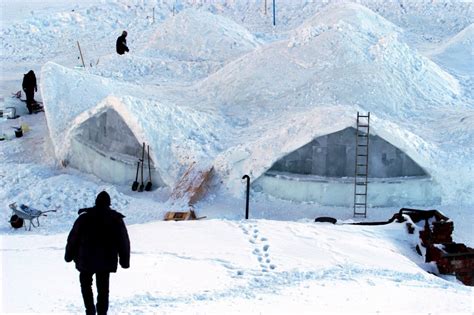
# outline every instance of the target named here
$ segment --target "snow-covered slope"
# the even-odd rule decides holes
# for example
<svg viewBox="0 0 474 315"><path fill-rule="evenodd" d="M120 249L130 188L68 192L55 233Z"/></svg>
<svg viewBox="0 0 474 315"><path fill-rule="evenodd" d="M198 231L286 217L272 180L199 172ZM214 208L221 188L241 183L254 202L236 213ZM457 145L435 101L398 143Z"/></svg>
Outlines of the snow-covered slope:
<svg viewBox="0 0 474 315"><path fill-rule="evenodd" d="M315 103L336 102L343 104L357 104L369 110L373 108L391 114L415 109L455 103L460 91L459 83L454 78L428 59L420 55L398 39L395 26L362 6L354 4L344 4L329 7L296 29L289 40L271 44L246 55L205 80L197 87L207 95L212 95L222 107L236 107L231 104L250 107L259 106L270 106L265 103L272 99L272 108L281 106L312 107ZM226 92L220 92L224 86Z"/></svg>
<svg viewBox="0 0 474 315"><path fill-rule="evenodd" d="M206 77L211 73L215 72L223 66L223 62L209 61L186 61L171 59L167 57L155 58L145 57L138 55L126 55L120 56L116 54L101 57L98 64L89 70L89 72L103 77L113 78L115 80L134 83L147 82L147 84L160 85L188 85L198 80Z"/></svg>
<svg viewBox="0 0 474 315"><path fill-rule="evenodd" d="M255 179L262 174L278 159L308 142L317 136L340 130L353 124L353 117L357 111L371 111L373 118L372 131L401 149L425 169L442 188L444 201L459 199L472 201L474 182L467 176L458 176L459 172L467 174L473 171L474 130L470 121L474 109L461 98L462 91L457 80L434 63L409 47L399 39L397 27L363 6L344 3L330 6L304 23L292 33L289 39L268 44L242 56L190 88L154 88L122 83L48 65L43 72L44 85L43 90L49 123L54 139L67 139L66 129L74 129L78 122L75 117L85 111L93 112L110 103L102 100L109 95L118 96L128 111L122 113L123 118L133 111L136 121L132 125L146 125L150 117L164 125L172 124L173 120L163 120L161 105L175 112L182 109L181 124L169 126L169 133L151 126L135 133L140 140L148 133L155 148L163 151L155 157L165 166L161 169L169 184L174 183L188 161L213 162L224 185L235 197L241 194L240 177L249 171ZM182 140L181 149L163 149L170 146L168 138L172 129ZM58 157L64 156L68 146L54 140ZM207 117L197 125L193 122L198 116ZM87 101L78 101L77 95L87 97ZM63 91L60 97L56 94L58 90Z"/></svg>
<svg viewBox="0 0 474 315"><path fill-rule="evenodd" d="M211 60L216 61L224 61L236 58L241 55L258 47L259 43L249 31L240 25L232 21L221 16L201 11L188 9L175 16L168 19L158 27L157 31L150 39L149 43L142 51L143 55L151 57L169 56L178 60L197 61Z"/></svg>
<svg viewBox="0 0 474 315"><path fill-rule="evenodd" d="M254 130L253 125L258 124L259 139L245 138L238 150L247 153L237 154L234 147L220 156L219 161L227 160L226 172L234 172L229 181L236 184L239 172L251 171L256 178L277 159L297 148L298 139L309 141L325 129L325 125L335 126L334 122L349 121L358 110L370 111L375 118L371 130L403 150L443 184L446 199L462 196L471 201L472 182L467 176L461 178L452 172L454 166L469 173L473 170L472 153L473 142L465 134L473 135L473 128L464 118L471 115L472 107L460 100L461 89L457 80L428 59L419 54L398 39L396 26L357 4L342 4L329 7L296 30L288 41L282 41L267 45L238 59L199 84L196 89L209 96L204 102L213 104L235 125ZM327 104L338 104L344 106L344 110L335 115L330 115L337 109L326 110ZM286 131L282 124L300 131L283 136L271 128ZM237 161L245 166L241 170L232 164ZM299 112L305 117L298 121L294 115ZM436 127L442 125L446 132L438 133ZM314 117L313 121L305 125L306 117ZM448 127L447 120L460 122ZM453 151L457 146L464 149Z"/></svg>
<svg viewBox="0 0 474 315"><path fill-rule="evenodd" d="M446 0L442 1L420 0L415 1L409 0L387 1L381 1L363 0L359 2L366 6L397 25L404 29L404 36L409 43L419 48L425 49L453 36L470 24L474 23L474 6L472 1L468 1Z"/></svg>
<svg viewBox="0 0 474 315"><path fill-rule="evenodd" d="M417 240L406 232L403 224L378 227L335 226L324 224L259 220L239 221L208 220L203 222L159 222L129 226L132 248L131 267L111 275L109 314L231 314L235 313L250 314L308 314L333 312L352 313L393 313L446 312L463 313L469 310L472 289L449 282L425 271L430 269L413 250ZM66 233L52 235L5 235L1 246L3 252L2 279L9 287L4 292L1 309L7 312L20 313L57 313L80 314L84 312L77 273L73 265L64 263L63 256ZM30 280L25 283L18 284L18 279Z"/></svg>
<svg viewBox="0 0 474 315"><path fill-rule="evenodd" d="M405 226L398 223L376 227L344 225L353 221L353 208L286 201L252 191L250 197L250 220L242 221L245 206L243 174L250 174L252 182L281 157L320 136L354 125L356 111L371 111L371 130L408 154L441 186L442 205L423 204L424 209L438 208L454 221L454 240L473 246L474 162L474 97L470 45L474 18L472 1L443 0L357 1L276 1L276 26L272 25L271 1L239 0L99 0L4 0L0 2L0 106L17 106L20 120L0 119L0 132L8 137L0 143L0 253L1 313L84 313L76 269L63 261L65 240L80 208L93 205L97 193L106 189L112 197L112 207L125 215L132 242L131 268L111 276L110 314L202 314L426 313L472 313L473 289L460 284L453 276L435 277L436 270L415 253L416 234L407 234ZM87 119L108 110L115 110L138 140L150 143L152 157L167 187L141 193L129 189L135 173L130 171L130 184L115 185L60 163L67 156L70 139ZM194 205L197 214L208 219L192 222L161 222L166 211L189 209L184 205L168 200L174 183L192 161L215 166L214 186L205 199ZM25 104L9 95L21 87L21 74L32 68L38 75L40 91L36 97L45 101L46 114L24 115ZM40 219L41 225L31 231L10 228L8 203L25 203L41 210L60 208ZM370 207L366 221L383 221L399 209ZM115 56L115 38L126 28L130 54ZM327 216L338 218L338 225L314 224L314 217ZM30 131L15 139L12 127L25 123ZM77 40L81 46L87 69L74 69L80 62Z"/></svg>
<svg viewBox="0 0 474 315"><path fill-rule="evenodd" d="M183 167L187 166L190 161L206 161L215 154L221 140L218 136L217 129L221 130L224 134L228 132L220 118L210 114L196 111L189 107L182 107L170 90L163 90L162 94L156 89L131 85L69 69L49 62L43 68L42 74L43 80L42 90L49 130L55 150L56 156L59 160L67 160L72 138L77 127L91 117L110 108L116 111L126 123L140 143L145 142L149 143L152 148L151 153L153 160L159 161L159 171L166 184L172 187L179 177ZM68 91L74 91L73 95Z"/></svg>
<svg viewBox="0 0 474 315"><path fill-rule="evenodd" d="M204 78L221 68L225 63L253 50L260 45L259 41L245 28L229 19L203 11L189 9L167 19L160 25L155 24L141 36L149 37L143 48L131 55L119 56L115 54L107 55L100 58L100 62L90 70L94 73L120 80L135 82L145 81L149 83L160 84L181 84Z"/></svg>
<svg viewBox="0 0 474 315"><path fill-rule="evenodd" d="M459 74L466 74L474 78L474 24L471 24L460 32L432 51L431 50L430 55L433 60L446 67L453 70Z"/></svg>

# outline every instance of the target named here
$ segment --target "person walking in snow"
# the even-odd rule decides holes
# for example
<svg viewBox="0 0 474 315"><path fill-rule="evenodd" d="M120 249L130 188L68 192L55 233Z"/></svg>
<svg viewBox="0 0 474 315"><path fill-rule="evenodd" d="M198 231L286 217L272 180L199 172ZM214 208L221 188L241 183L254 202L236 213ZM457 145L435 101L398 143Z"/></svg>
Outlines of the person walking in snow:
<svg viewBox="0 0 474 315"><path fill-rule="evenodd" d="M26 95L26 105L30 114L34 113L33 112L33 106L35 103L34 97L34 93L37 92L37 83L35 74L33 70L30 70L28 73L24 74L24 76L22 84L22 88Z"/></svg>
<svg viewBox="0 0 474 315"><path fill-rule="evenodd" d="M130 243L128 233L125 224L123 220L124 216L118 212L110 208L111 201L108 192L102 191L97 195L94 207L79 210L79 216L76 220L68 236L65 254L66 263L74 260L76 268L80 273L79 277L82 294L87 315L91 314L107 314L109 299L109 277L111 272L117 272L118 261L121 267L125 269L129 268L130 264ZM92 289L93 277L95 273L97 292L97 305L94 305L94 297Z"/></svg>
<svg viewBox="0 0 474 315"><path fill-rule="evenodd" d="M123 31L122 35L117 38L116 45L116 50L119 55L123 55L125 52L129 52L126 41L127 33L126 31Z"/></svg>

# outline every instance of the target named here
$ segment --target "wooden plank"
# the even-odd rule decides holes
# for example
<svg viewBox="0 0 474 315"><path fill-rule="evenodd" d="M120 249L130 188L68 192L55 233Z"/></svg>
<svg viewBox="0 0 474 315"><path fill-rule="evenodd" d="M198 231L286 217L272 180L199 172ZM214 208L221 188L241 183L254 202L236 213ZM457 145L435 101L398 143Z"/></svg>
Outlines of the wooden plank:
<svg viewBox="0 0 474 315"><path fill-rule="evenodd" d="M197 217L193 209L188 211L170 211L165 213L164 220L167 221L178 221L195 220L199 220L207 217L203 216L204 217Z"/></svg>
<svg viewBox="0 0 474 315"><path fill-rule="evenodd" d="M186 200L189 205L194 205L204 196L208 189L209 183L212 179L214 167L213 166L205 165L200 165L194 161L185 172L181 178L176 185L171 194L171 199L176 200Z"/></svg>

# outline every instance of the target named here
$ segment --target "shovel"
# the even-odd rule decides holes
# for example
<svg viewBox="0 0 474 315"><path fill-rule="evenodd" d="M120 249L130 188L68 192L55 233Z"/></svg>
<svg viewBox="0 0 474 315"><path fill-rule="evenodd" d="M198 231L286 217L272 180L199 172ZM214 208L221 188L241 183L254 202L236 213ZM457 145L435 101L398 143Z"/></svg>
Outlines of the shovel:
<svg viewBox="0 0 474 315"><path fill-rule="evenodd" d="M137 165L136 178L132 185L132 191L136 191L138 188L139 184L137 180L138 180L138 174L140 165L140 161L138 161Z"/></svg>
<svg viewBox="0 0 474 315"><path fill-rule="evenodd" d="M143 143L142 155L141 164L141 183L138 189L139 192L143 192L144 188L143 175L144 156L145 148L145 143Z"/></svg>
<svg viewBox="0 0 474 315"><path fill-rule="evenodd" d="M151 191L152 187L151 175L150 158L149 145L147 145L148 162L149 174L149 178L145 188L146 191Z"/></svg>

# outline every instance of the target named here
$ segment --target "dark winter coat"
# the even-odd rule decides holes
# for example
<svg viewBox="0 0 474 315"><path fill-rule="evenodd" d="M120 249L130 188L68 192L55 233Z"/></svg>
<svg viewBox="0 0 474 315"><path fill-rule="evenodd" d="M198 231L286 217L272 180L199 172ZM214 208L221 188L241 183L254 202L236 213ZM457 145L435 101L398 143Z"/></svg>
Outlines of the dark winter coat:
<svg viewBox="0 0 474 315"><path fill-rule="evenodd" d="M107 207L96 206L92 208L81 209L72 229L68 237L66 248L65 257L66 262L74 261L78 270L82 272L116 272L117 268L117 264L119 261L122 268L129 268L130 260L130 243L126 227L123 221L124 216L118 212Z"/></svg>
<svg viewBox="0 0 474 315"><path fill-rule="evenodd" d="M122 55L126 52L129 52L126 41L126 35L123 34L117 38L116 45L116 50L118 54Z"/></svg>
<svg viewBox="0 0 474 315"><path fill-rule="evenodd" d="M23 79L22 86L23 90L26 92L30 92L37 91L37 83L35 74L32 69L26 74L25 74Z"/></svg>

